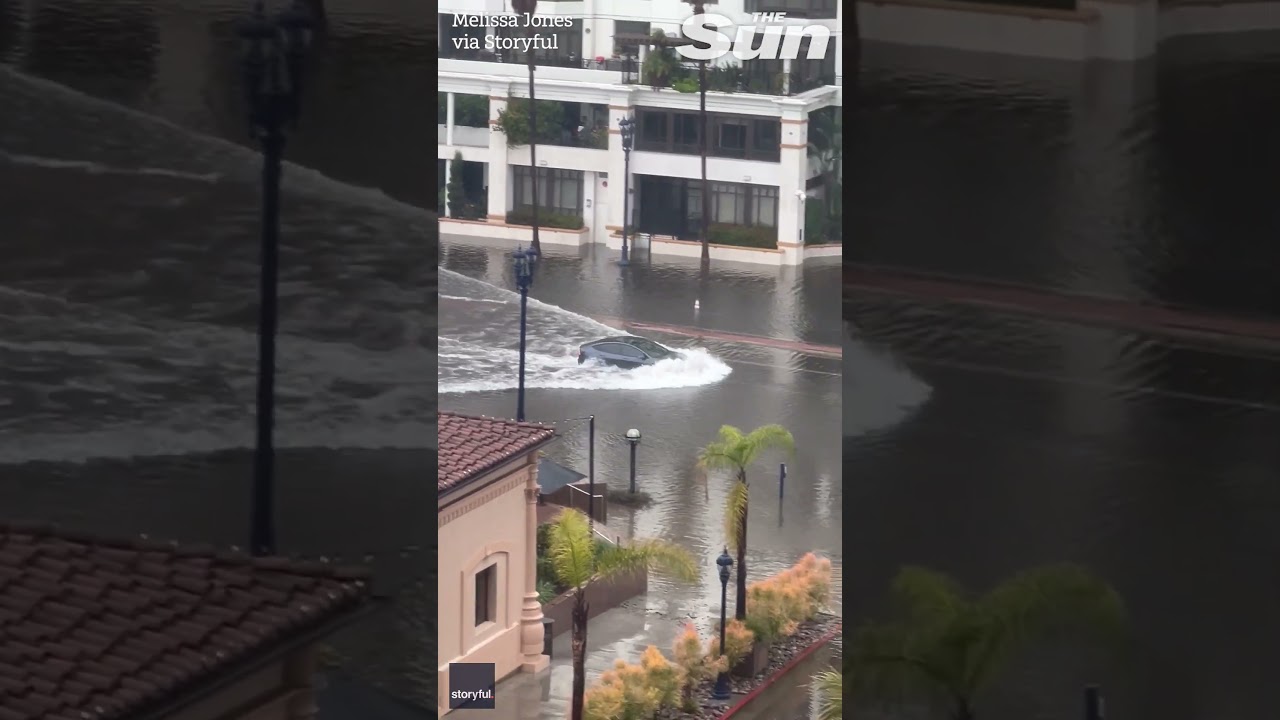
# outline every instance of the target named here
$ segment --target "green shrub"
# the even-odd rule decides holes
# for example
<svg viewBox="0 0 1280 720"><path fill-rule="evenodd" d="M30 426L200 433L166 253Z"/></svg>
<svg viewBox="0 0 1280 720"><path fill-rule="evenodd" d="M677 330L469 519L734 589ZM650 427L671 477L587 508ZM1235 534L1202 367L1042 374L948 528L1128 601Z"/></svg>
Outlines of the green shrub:
<svg viewBox="0 0 1280 720"><path fill-rule="evenodd" d="M447 199L449 211L452 217L465 217L466 200L463 176L463 157L460 151L455 153L455 155L451 163L447 186Z"/></svg>
<svg viewBox="0 0 1280 720"><path fill-rule="evenodd" d="M479 95L468 95L455 93L454 122L455 126L480 127L489 127L489 97ZM447 93L438 93L438 124L446 124L448 112L447 103Z"/></svg>
<svg viewBox="0 0 1280 720"><path fill-rule="evenodd" d="M654 88L669 87L674 82L685 76L686 72L680 62L679 57L672 47L659 46L651 49L644 60L642 68L642 82ZM666 35L661 29L655 29L652 34L655 39L660 40L665 39Z"/></svg>
<svg viewBox="0 0 1280 720"><path fill-rule="evenodd" d="M530 140L529 100L513 98L509 102L507 108L500 111L498 119L492 124L493 128L506 134L509 147L528 145ZM551 144L559 141L563 125L564 107L562 103L550 101L537 101L537 142Z"/></svg>
<svg viewBox="0 0 1280 720"><path fill-rule="evenodd" d="M671 86L674 90L683 93L695 93L699 92L699 84L697 79L692 77L685 77L674 81Z"/></svg>
<svg viewBox="0 0 1280 720"><path fill-rule="evenodd" d="M769 227L748 226L727 224L712 224L708 230L710 243L745 247L776 248L776 229Z"/></svg>
<svg viewBox="0 0 1280 720"><path fill-rule="evenodd" d="M489 126L489 118L490 102L488 96L455 94L455 125L462 126L483 128Z"/></svg>
<svg viewBox="0 0 1280 720"><path fill-rule="evenodd" d="M538 216L539 227L555 228L573 230L579 230L585 227L583 217L579 215L560 214L540 209ZM507 213L506 221L508 224L530 226L532 225L532 211L528 209L520 209Z"/></svg>
<svg viewBox="0 0 1280 720"><path fill-rule="evenodd" d="M826 242L829 230L829 219L825 200L811 199L805 203L805 219L804 240L805 244L817 244Z"/></svg>
<svg viewBox="0 0 1280 720"><path fill-rule="evenodd" d="M716 91L729 93L737 91L744 82L743 74L740 66L717 66L708 69L707 77L708 89Z"/></svg>

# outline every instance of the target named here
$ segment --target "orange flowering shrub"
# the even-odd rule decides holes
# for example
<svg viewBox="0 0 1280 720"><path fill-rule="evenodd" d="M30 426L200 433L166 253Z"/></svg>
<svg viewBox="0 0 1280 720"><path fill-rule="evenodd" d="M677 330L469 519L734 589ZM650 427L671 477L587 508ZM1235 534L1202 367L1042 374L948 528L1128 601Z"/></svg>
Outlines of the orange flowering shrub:
<svg viewBox="0 0 1280 720"><path fill-rule="evenodd" d="M725 655L729 666L735 665L750 652L756 636L743 622L736 619L729 619L725 629L726 646ZM710 643L709 654L713 657L720 657L719 637L713 637Z"/></svg>
<svg viewBox="0 0 1280 720"><path fill-rule="evenodd" d="M673 648L673 656L679 669L679 690L682 707L689 712L696 710L693 692L699 684L712 678L728 667L728 662L720 658L718 652L704 652L702 639L693 624L687 624L680 635L676 637Z"/></svg>
<svg viewBox="0 0 1280 720"><path fill-rule="evenodd" d="M645 650L640 659L640 667L643 674L644 685L656 693L657 708L674 706L679 698L681 681L681 670L677 665L673 665L656 647L651 645Z"/></svg>
<svg viewBox="0 0 1280 720"><path fill-rule="evenodd" d="M773 576L748 585L747 626L761 640L768 642L793 634L801 623L814 619L830 599L832 570L830 560L808 552L796 565Z"/></svg>
<svg viewBox="0 0 1280 720"><path fill-rule="evenodd" d="M656 647L650 645L642 655L639 665L617 660L612 669L603 673L597 683L584 693L584 720L648 720L663 707L674 706L679 696L679 669L668 661Z"/></svg>

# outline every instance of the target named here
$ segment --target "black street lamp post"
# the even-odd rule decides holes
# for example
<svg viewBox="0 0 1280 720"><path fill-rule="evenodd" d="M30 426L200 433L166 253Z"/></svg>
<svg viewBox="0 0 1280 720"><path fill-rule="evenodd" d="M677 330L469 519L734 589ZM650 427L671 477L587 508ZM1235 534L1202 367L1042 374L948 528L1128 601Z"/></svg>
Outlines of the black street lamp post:
<svg viewBox="0 0 1280 720"><path fill-rule="evenodd" d="M633 146L635 134L635 121L629 116L624 118L619 122L624 158L623 188L624 194L622 232L622 249L619 264L623 266L629 265L629 257L628 234L630 221L629 158Z"/></svg>
<svg viewBox="0 0 1280 720"><path fill-rule="evenodd" d="M534 259L536 255L533 250L518 249L512 254L513 260L515 277L520 296L519 365L518 376L517 421L525 421L525 379L526 357L527 307L528 294L532 281L532 274Z"/></svg>
<svg viewBox="0 0 1280 720"><path fill-rule="evenodd" d="M259 351L256 404L257 420L251 519L251 551L259 556L275 552L274 503L274 386L278 300L279 206L282 158L287 130L295 126L299 112L305 53L314 23L301 0L297 0L287 9L270 18L266 17L263 0L256 0L250 19L239 30L245 49L243 63L244 83L251 127L263 150L260 300L258 333Z"/></svg>
<svg viewBox="0 0 1280 720"><path fill-rule="evenodd" d="M630 476L629 491L631 495L635 495L637 491L636 482L636 458L637 448L641 440L641 433L638 429L632 428L627 431L625 436L627 441L630 445Z"/></svg>
<svg viewBox="0 0 1280 720"><path fill-rule="evenodd" d="M730 575L730 570L734 563L733 559L729 554L726 547L716 561L719 568L719 577L722 588L722 599L720 615L719 645L721 658L726 657L726 629L727 587ZM726 667L718 674L714 688L712 698L718 700L726 700L730 698L731 694L729 683L728 667Z"/></svg>

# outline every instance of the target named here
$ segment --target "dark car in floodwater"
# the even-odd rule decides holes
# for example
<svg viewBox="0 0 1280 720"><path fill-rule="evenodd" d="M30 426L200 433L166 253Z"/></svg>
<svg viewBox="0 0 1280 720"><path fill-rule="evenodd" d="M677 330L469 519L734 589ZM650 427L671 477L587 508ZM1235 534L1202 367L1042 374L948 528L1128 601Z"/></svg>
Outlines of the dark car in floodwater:
<svg viewBox="0 0 1280 720"><path fill-rule="evenodd" d="M663 360L684 358L683 354L665 347L651 340L634 336L616 336L596 340L579 347L578 363L583 364L589 360L595 360L604 364L627 369L654 364Z"/></svg>

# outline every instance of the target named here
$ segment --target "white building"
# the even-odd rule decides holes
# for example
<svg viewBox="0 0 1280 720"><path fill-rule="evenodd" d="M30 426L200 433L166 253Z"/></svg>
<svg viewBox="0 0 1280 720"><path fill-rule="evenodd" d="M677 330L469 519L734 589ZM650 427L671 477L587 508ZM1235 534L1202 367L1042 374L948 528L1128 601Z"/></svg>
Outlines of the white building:
<svg viewBox="0 0 1280 720"><path fill-rule="evenodd" d="M655 254L699 256L702 216L699 124L696 64L673 53L650 47L649 37L659 29L670 39L681 37L680 24L693 13L689 4L675 0L585 0L578 2L541 1L537 16L555 28L540 29L535 91L541 112L543 101L555 101L560 118L538 118L545 135L536 148L540 186L540 239L545 245L599 243L620 248L625 184L630 187L630 226ZM797 264L810 257L839 256L839 245L822 229L806 243L806 214L814 225L827 225L827 184L838 178L839 146L824 141L839 113L843 46L841 0L725 0L707 8L733 22L722 30L732 38L740 25L820 26L829 34L824 58L807 60L809 43L820 44L823 31L808 28L797 60L721 59L709 64L707 101L709 208L713 258L771 264ZM524 29L474 27L462 17L510 12L506 0L440 0L440 91L443 109L438 130L439 176L443 188L456 156L462 158L468 205L442 211L442 233L527 241L530 198L530 151L527 145L510 147L507 135L492 126L513 101L528 98L528 73L522 53L500 50L508 37L523 36ZM644 67L653 52L678 62L669 64L673 74L686 80L658 82ZM624 153L619 123L629 116L637 125L629 160L630 182L624 183ZM752 22L755 12L783 12L786 19Z"/></svg>

